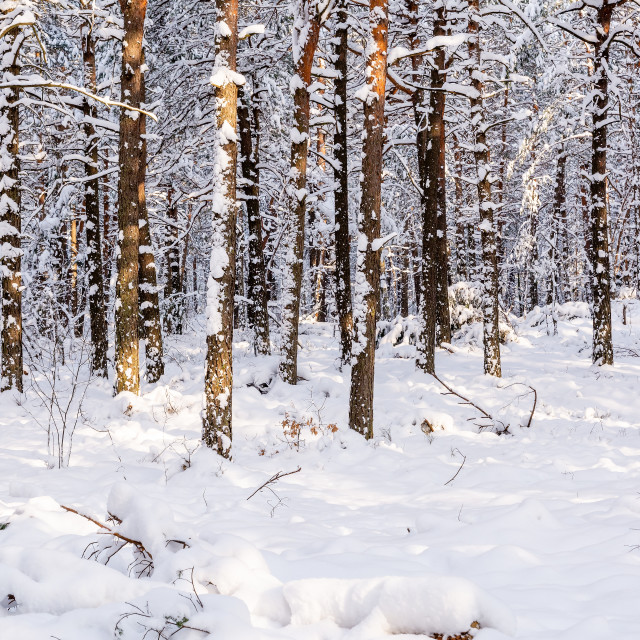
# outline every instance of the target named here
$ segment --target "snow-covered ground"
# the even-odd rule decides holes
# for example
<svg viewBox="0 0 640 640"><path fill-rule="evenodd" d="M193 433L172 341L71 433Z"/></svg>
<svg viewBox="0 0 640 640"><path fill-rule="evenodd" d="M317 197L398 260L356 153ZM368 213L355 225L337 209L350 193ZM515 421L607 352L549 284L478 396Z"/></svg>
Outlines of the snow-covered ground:
<svg viewBox="0 0 640 640"><path fill-rule="evenodd" d="M590 325L582 304L562 307L556 337L548 317L535 313L515 326L515 339L503 347L503 380L482 376L482 351L461 340L436 356L441 380L494 415L496 428L508 427L509 435L496 435L491 428L478 429L478 411L449 395L435 379L415 371L412 345L383 342L376 365L375 439L369 443L347 429L348 373L337 371L337 344L330 325L303 325L300 384L293 388L273 379L278 358L257 360L238 342L234 396L234 461L225 461L198 447L204 350L202 334L170 339L167 372L161 384L145 388L142 397L112 397L109 383L90 385L67 469L48 468L47 436L31 415L46 419L33 392L19 403L11 393L0 397L0 638L80 640L152 638L201 639L207 630L217 639L371 640L462 633L477 621L479 640L599 640L640 637L640 497L640 304L628 300L628 324L621 325L622 302L614 306L617 360L614 368L593 368L590 363ZM537 389L537 408L530 428L525 428L534 398L527 384ZM255 490L276 474L299 469L252 495ZM143 545L144 553L96 523ZM293 422L303 423L298 439ZM62 509L61 504L95 520Z"/></svg>

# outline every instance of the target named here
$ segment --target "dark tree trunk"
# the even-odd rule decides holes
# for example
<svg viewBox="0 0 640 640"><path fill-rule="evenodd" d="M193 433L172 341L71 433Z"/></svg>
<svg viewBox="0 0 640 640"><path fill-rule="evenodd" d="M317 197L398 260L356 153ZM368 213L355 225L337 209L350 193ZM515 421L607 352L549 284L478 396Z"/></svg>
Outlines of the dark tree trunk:
<svg viewBox="0 0 640 640"><path fill-rule="evenodd" d="M262 229L259 200L259 171L257 166L259 161L259 110L257 105L253 105L253 110L250 109L250 97L245 89L239 87L238 117L241 151L241 166L244 196L247 213L249 238L248 243L248 297L251 302L248 306L248 320L254 334L254 348L257 355L268 355L270 351L268 306L268 293L266 284ZM251 111L253 111L253 128L251 120ZM253 139L252 128L255 133L255 143Z"/></svg>
<svg viewBox="0 0 640 640"><path fill-rule="evenodd" d="M362 157L362 193L359 220L358 256L354 306L354 337L352 347L352 364L349 415L349 426L368 439L373 438L373 401L377 304L379 296L380 272L380 248L376 245L380 235L382 156L385 125L384 113L387 66L388 0L370 0L369 10L370 40L367 63L368 95L364 104L364 122L365 132Z"/></svg>
<svg viewBox="0 0 640 640"><path fill-rule="evenodd" d="M594 54L594 72L593 81L595 93L592 120L591 204L590 211L592 250L593 332L593 348L592 359L595 364L604 365L613 365L613 353L611 319L610 262L608 239L607 182L607 127L609 115L608 60L609 33L613 4L602 4L597 13L598 20L597 43Z"/></svg>
<svg viewBox="0 0 640 640"><path fill-rule="evenodd" d="M340 362L344 365L350 361L353 324L351 289L348 189L348 148L347 77L348 33L346 1L341 0L337 8L334 53L334 65L338 75L335 80L335 114L336 126L334 137L334 148L336 189L334 193L335 209L336 303L340 333Z"/></svg>
<svg viewBox="0 0 640 640"><path fill-rule="evenodd" d="M21 207L19 149L19 122L18 91L13 89L1 89L3 104L0 108L0 151L2 166L2 174L0 174L0 195L2 199L2 210L0 219L3 223L2 246L2 378L0 386L1 391L14 389L22 393L23 387L22 311L21 244ZM10 31L3 36L0 46L3 61L12 55L12 49L16 41L15 31ZM15 58L6 70L10 76L19 76L20 68Z"/></svg>
<svg viewBox="0 0 640 640"><path fill-rule="evenodd" d="M429 92L430 100L429 124L427 134L429 140L427 154L434 154L434 159L427 159L427 166L435 166L435 173L429 172L429 179L436 183L435 194L427 190L428 199L435 195L435 203L429 202L428 206L435 206L437 212L436 249L435 269L436 273L436 344L451 343L451 324L448 295L449 277L449 255L447 238L446 191L445 120L445 108L446 92L436 90ZM435 89L441 89L446 79L446 61L444 48L440 48L435 55L435 65L431 70L431 86ZM434 16L433 36L438 37L445 36L447 32L443 3L438 3Z"/></svg>
<svg viewBox="0 0 640 640"><path fill-rule="evenodd" d="M85 144L85 155L91 161L83 163L87 180L85 187L85 201L86 265L88 284L88 295L89 317L92 348L91 368L94 375L107 378L107 359L108 343L104 277L103 279L102 240L100 214L100 189L98 175L98 148L99 140L92 122L97 116L95 104L85 99L83 104ZM90 31L86 30L82 35L85 84L89 91L96 92L96 84L95 42Z"/></svg>
<svg viewBox="0 0 640 640"><path fill-rule="evenodd" d="M166 264L167 270L164 296L165 304L165 328L168 333L182 334L183 294L179 245L178 204L175 199L175 190L170 187L167 194L168 206L167 212L168 228L166 235Z"/></svg>

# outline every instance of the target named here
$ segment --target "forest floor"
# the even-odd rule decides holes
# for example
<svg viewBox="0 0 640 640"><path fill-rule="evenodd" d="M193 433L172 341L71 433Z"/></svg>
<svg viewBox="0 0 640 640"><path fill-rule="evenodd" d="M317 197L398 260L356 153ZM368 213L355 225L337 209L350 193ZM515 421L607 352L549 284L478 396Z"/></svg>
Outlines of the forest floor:
<svg viewBox="0 0 640 640"><path fill-rule="evenodd" d="M551 319L540 311L514 324L514 338L503 347L503 379L482 376L482 351L466 338L436 355L440 379L493 415L494 422L480 421L474 406L462 405L434 379L414 370L415 347L383 340L376 363L375 438L368 442L347 428L348 372L337 371L337 344L331 325L302 325L300 384L293 388L274 378L278 358L255 359L244 342L237 342L232 463L199 447L204 348L203 333L169 339L167 373L159 384L146 386L141 397L111 397L111 383L92 382L86 393L68 468L55 469L55 448L47 447L47 413L32 390L21 399L5 392L0 401L0 637L17 639L105 640L110 638L200 640L209 632L217 639L371 640L461 633L477 620L479 640L606 640L640 635L640 303L627 301L627 325L622 324L622 301L614 304L616 366L597 368L590 363L591 328L585 305L569 304L559 309L558 335L553 335ZM537 390L537 405L530 428L526 428L534 398L527 384ZM274 474L293 472L256 492ZM108 530L60 505L95 519Z"/></svg>

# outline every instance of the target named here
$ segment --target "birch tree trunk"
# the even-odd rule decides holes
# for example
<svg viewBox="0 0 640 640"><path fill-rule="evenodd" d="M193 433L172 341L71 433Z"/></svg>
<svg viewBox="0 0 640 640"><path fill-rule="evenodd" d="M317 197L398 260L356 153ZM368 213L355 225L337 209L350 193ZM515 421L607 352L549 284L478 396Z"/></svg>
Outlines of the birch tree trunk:
<svg viewBox="0 0 640 640"><path fill-rule="evenodd" d="M116 393L127 391L138 395L140 387L139 354L139 326L138 271L140 196L143 157L142 153L141 118L139 113L122 109L120 113L119 156L120 173L118 193L118 217L119 247L115 318L116 339L115 343ZM142 75L144 26L147 4L146 0L119 0L124 20L121 78L121 102L140 109L143 97L143 80Z"/></svg>
<svg viewBox="0 0 640 640"><path fill-rule="evenodd" d="M381 205L381 183L383 163L382 155L385 124L384 113L387 66L388 10L387 0L369 0L369 32L367 50L368 54L366 72L368 91L364 104L364 122L362 164L362 193L358 224L358 252L354 298L354 335L352 347L352 366L349 413L349 426L369 440L373 435L373 401L377 304L379 296L380 274L380 250L379 244Z"/></svg>
<svg viewBox="0 0 640 640"><path fill-rule="evenodd" d="M293 29L293 54L294 74L291 81L294 101L294 126L291 131L291 161L289 195L290 205L285 222L287 228L285 268L283 290L284 295L281 328L281 341L282 359L280 365L280 375L285 382L293 385L297 384L297 359L299 316L302 278L307 187L307 159L309 140L309 121L310 109L308 88L311 83L311 73L314 55L319 36L320 18L315 12L315 2L312 6L308 0L297 0Z"/></svg>
<svg viewBox="0 0 640 640"><path fill-rule="evenodd" d="M205 406L203 414L203 441L207 447L214 449L224 458L231 458L232 434L232 385L233 381L232 356L235 278L236 212L236 172L237 150L236 126L237 116L237 86L245 81L236 72L237 29L238 11L237 0L216 0L217 18L215 33L215 64L211 80L215 93L217 126L214 154L214 192L212 204L212 243L209 276L207 286L207 349L205 375Z"/></svg>
<svg viewBox="0 0 640 640"><path fill-rule="evenodd" d="M492 200L491 185L494 180L486 137L485 109L483 104L484 76L482 69L482 58L479 23L480 17L479 0L470 0L471 18L469 24L469 52L470 64L469 68L473 92L470 98L471 116L475 141L474 156L477 172L477 183L482 253L481 279L483 290L482 306L483 310L484 366L485 374L501 377L501 361L500 357L497 252L494 213L495 205Z"/></svg>
<svg viewBox="0 0 640 640"><path fill-rule="evenodd" d="M85 175L87 179L85 186L85 225L86 239L89 317L92 348L91 368L94 375L107 378L107 360L108 340L102 257L102 239L100 217L100 198L98 172L98 144L99 140L92 122L97 116L96 105L85 98L83 105L85 145L85 154L89 161L84 163ZM95 93L96 83L95 42L90 31L86 29L82 36L85 85L88 90Z"/></svg>

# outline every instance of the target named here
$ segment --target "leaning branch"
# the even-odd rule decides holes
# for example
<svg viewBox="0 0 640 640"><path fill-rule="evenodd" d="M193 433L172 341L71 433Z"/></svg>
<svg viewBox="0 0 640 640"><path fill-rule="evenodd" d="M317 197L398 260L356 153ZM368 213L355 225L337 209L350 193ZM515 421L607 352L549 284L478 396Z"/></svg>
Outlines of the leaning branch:
<svg viewBox="0 0 640 640"><path fill-rule="evenodd" d="M261 490L276 482L283 477L291 475L297 473L301 471L300 465L296 470L289 472L284 472L280 471L275 474L268 480L255 490L246 500L249 500Z"/></svg>

